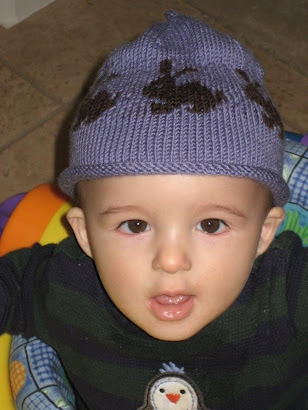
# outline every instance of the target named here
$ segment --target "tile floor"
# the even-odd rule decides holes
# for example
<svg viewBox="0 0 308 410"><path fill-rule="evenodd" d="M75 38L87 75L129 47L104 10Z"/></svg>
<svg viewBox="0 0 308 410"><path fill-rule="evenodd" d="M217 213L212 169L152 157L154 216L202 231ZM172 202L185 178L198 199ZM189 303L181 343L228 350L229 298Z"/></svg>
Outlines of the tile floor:
<svg viewBox="0 0 308 410"><path fill-rule="evenodd" d="M280 109L286 129L301 133L308 131L308 80L307 19L308 9L306 0L300 0L295 3L291 0L256 1L234 0L150 0L56 0L21 23L9 29L0 28L0 201L15 193L27 190L40 183L54 180L67 160L67 138L72 112L91 74L112 48L137 36L152 22L163 20L164 10L172 9L205 20L221 31L232 34L250 47L265 67L267 86Z"/></svg>

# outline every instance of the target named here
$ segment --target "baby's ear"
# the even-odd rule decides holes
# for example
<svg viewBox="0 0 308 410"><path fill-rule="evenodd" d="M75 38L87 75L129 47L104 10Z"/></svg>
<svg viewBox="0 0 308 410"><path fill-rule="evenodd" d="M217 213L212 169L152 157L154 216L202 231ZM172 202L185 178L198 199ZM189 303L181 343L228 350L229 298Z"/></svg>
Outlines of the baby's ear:
<svg viewBox="0 0 308 410"><path fill-rule="evenodd" d="M260 238L257 251L257 256L261 255L267 250L274 238L277 230L280 224L285 218L285 210L281 207L273 207L269 212L266 217L262 227Z"/></svg>
<svg viewBox="0 0 308 410"><path fill-rule="evenodd" d="M66 217L72 229L79 244L82 249L88 256L92 258L92 255L88 237L86 222L84 213L82 209L78 207L73 207L67 212Z"/></svg>

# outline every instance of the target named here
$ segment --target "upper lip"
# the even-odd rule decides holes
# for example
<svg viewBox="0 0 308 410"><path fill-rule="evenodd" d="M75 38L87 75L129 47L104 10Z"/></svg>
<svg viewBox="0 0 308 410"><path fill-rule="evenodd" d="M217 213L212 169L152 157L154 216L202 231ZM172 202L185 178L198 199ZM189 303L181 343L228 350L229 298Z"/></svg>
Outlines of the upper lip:
<svg viewBox="0 0 308 410"><path fill-rule="evenodd" d="M154 295L154 297L163 296L171 297L182 296L190 296L193 294L186 292L188 291L175 290L177 291L163 291L158 293Z"/></svg>
<svg viewBox="0 0 308 410"><path fill-rule="evenodd" d="M177 294L173 296L163 294L160 295L153 298L160 304L165 305L179 305L186 302L192 295L182 294Z"/></svg>

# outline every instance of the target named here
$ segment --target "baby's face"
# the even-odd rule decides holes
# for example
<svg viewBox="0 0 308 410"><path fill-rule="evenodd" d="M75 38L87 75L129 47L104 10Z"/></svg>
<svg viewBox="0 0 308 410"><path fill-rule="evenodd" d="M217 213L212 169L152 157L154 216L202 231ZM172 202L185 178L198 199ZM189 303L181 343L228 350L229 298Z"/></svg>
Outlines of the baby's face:
<svg viewBox="0 0 308 410"><path fill-rule="evenodd" d="M267 248L283 215L281 208L273 208L268 217L266 210L267 195L265 189L252 180L219 176L180 176L176 175L154 176L137 176L115 177L83 182L81 187L83 200L83 210L74 207L67 216L84 251L94 259L102 283L115 305L133 322L150 335L159 339L172 341L188 339L220 315L233 303L246 283L255 258Z"/></svg>

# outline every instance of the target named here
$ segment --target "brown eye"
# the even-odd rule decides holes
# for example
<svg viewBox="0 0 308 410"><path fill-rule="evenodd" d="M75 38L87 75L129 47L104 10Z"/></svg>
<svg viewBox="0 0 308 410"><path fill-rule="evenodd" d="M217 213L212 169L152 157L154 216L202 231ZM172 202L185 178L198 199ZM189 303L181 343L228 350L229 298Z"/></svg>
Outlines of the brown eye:
<svg viewBox="0 0 308 410"><path fill-rule="evenodd" d="M144 232L148 230L149 230L149 226L146 221L140 220L129 220L125 222L123 222L119 227L127 233L132 234L136 234Z"/></svg>
<svg viewBox="0 0 308 410"><path fill-rule="evenodd" d="M209 234L216 234L221 232L226 226L224 222L218 219L204 219L206 220L202 220L198 225L198 229L200 229L205 232Z"/></svg>

